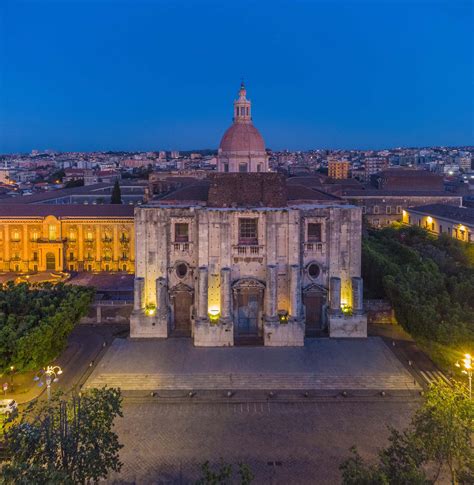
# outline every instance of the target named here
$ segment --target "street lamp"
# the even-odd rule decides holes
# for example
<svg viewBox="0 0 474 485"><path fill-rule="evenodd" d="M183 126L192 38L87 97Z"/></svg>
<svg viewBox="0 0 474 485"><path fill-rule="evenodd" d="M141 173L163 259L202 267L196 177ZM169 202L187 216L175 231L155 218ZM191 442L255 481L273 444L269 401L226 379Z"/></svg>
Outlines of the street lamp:
<svg viewBox="0 0 474 485"><path fill-rule="evenodd" d="M469 398L472 399L472 375L473 371L472 362L472 356L469 354L465 354L461 364L457 361L455 365L460 368L463 367L462 373L467 375L468 376L469 388Z"/></svg>
<svg viewBox="0 0 474 485"><path fill-rule="evenodd" d="M57 376L62 374L63 372L60 366L56 365L57 366L48 366L44 369L39 372L40 375L36 374L33 380L38 382L38 385L41 386L43 385L42 377L44 377L47 388L47 392L48 400L50 400L51 396L51 384L57 382L58 382L59 378Z"/></svg>

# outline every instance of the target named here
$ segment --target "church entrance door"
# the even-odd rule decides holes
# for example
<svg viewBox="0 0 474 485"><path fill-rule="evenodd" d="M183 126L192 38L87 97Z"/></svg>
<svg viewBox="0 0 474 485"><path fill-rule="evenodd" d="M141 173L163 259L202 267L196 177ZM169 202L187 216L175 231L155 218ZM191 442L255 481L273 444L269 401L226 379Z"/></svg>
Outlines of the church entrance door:
<svg viewBox="0 0 474 485"><path fill-rule="evenodd" d="M192 293L188 291L176 291L173 295L174 324L173 329L173 336L191 336L191 315L192 297Z"/></svg>
<svg viewBox="0 0 474 485"><path fill-rule="evenodd" d="M238 313L237 318L238 316L237 334L243 336L258 336L258 323L260 311L260 293L258 290L248 289L241 289L237 295Z"/></svg>
<svg viewBox="0 0 474 485"><path fill-rule="evenodd" d="M306 314L306 337L314 337L320 335L323 330L323 306L325 303L325 295L319 291L310 291L303 293L303 302L305 306Z"/></svg>

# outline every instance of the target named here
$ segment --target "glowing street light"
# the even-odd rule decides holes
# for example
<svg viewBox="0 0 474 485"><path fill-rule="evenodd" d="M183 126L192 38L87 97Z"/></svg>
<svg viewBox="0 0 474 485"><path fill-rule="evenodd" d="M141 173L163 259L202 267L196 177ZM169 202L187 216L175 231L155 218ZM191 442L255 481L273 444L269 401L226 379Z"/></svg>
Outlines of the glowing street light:
<svg viewBox="0 0 474 485"><path fill-rule="evenodd" d="M44 377L45 382L47 387L47 391L48 401L51 397L51 384L59 381L58 376L62 374L63 372L60 366L56 365L57 366L48 366L44 369L43 369L35 376L33 380L37 382L40 387L44 384L42 378Z"/></svg>
<svg viewBox="0 0 474 485"><path fill-rule="evenodd" d="M469 398L472 399L472 373L473 369L472 364L472 356L469 354L465 354L461 364L458 362L455 363L456 367L463 368L462 373L467 375L468 376L469 388Z"/></svg>

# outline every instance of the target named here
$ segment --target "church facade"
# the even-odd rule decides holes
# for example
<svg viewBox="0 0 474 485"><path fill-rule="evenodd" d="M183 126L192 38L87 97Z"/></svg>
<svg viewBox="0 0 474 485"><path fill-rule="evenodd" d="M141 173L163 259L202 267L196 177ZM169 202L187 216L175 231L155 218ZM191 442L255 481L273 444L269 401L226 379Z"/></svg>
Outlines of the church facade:
<svg viewBox="0 0 474 485"><path fill-rule="evenodd" d="M361 269L361 209L303 187L287 185L284 175L269 173L263 139L252 123L250 107L243 85L234 106L233 126L224 134L218 154L218 172L210 177L135 210L136 269L134 307L131 319L131 338L190 336L196 346L228 346L252 343L270 346L301 346L306 338L328 332L331 337L366 337L366 318L363 307Z"/></svg>

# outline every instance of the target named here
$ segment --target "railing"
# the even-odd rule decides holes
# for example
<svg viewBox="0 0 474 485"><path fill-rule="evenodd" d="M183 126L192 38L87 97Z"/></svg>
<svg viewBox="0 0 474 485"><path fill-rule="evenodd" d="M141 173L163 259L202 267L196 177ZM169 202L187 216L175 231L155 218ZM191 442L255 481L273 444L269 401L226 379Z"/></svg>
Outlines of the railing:
<svg viewBox="0 0 474 485"><path fill-rule="evenodd" d="M309 243L304 243L304 250L307 252L322 252L323 248L323 243L319 242L307 242Z"/></svg>
<svg viewBox="0 0 474 485"><path fill-rule="evenodd" d="M263 251L263 246L257 245L235 245L233 247L235 253L236 251L237 255L240 255L244 256L249 255L258 255L262 253Z"/></svg>
<svg viewBox="0 0 474 485"><path fill-rule="evenodd" d="M192 251L192 243L188 242L175 242L171 244L173 244L173 247L174 251L179 252L189 252L191 249Z"/></svg>

